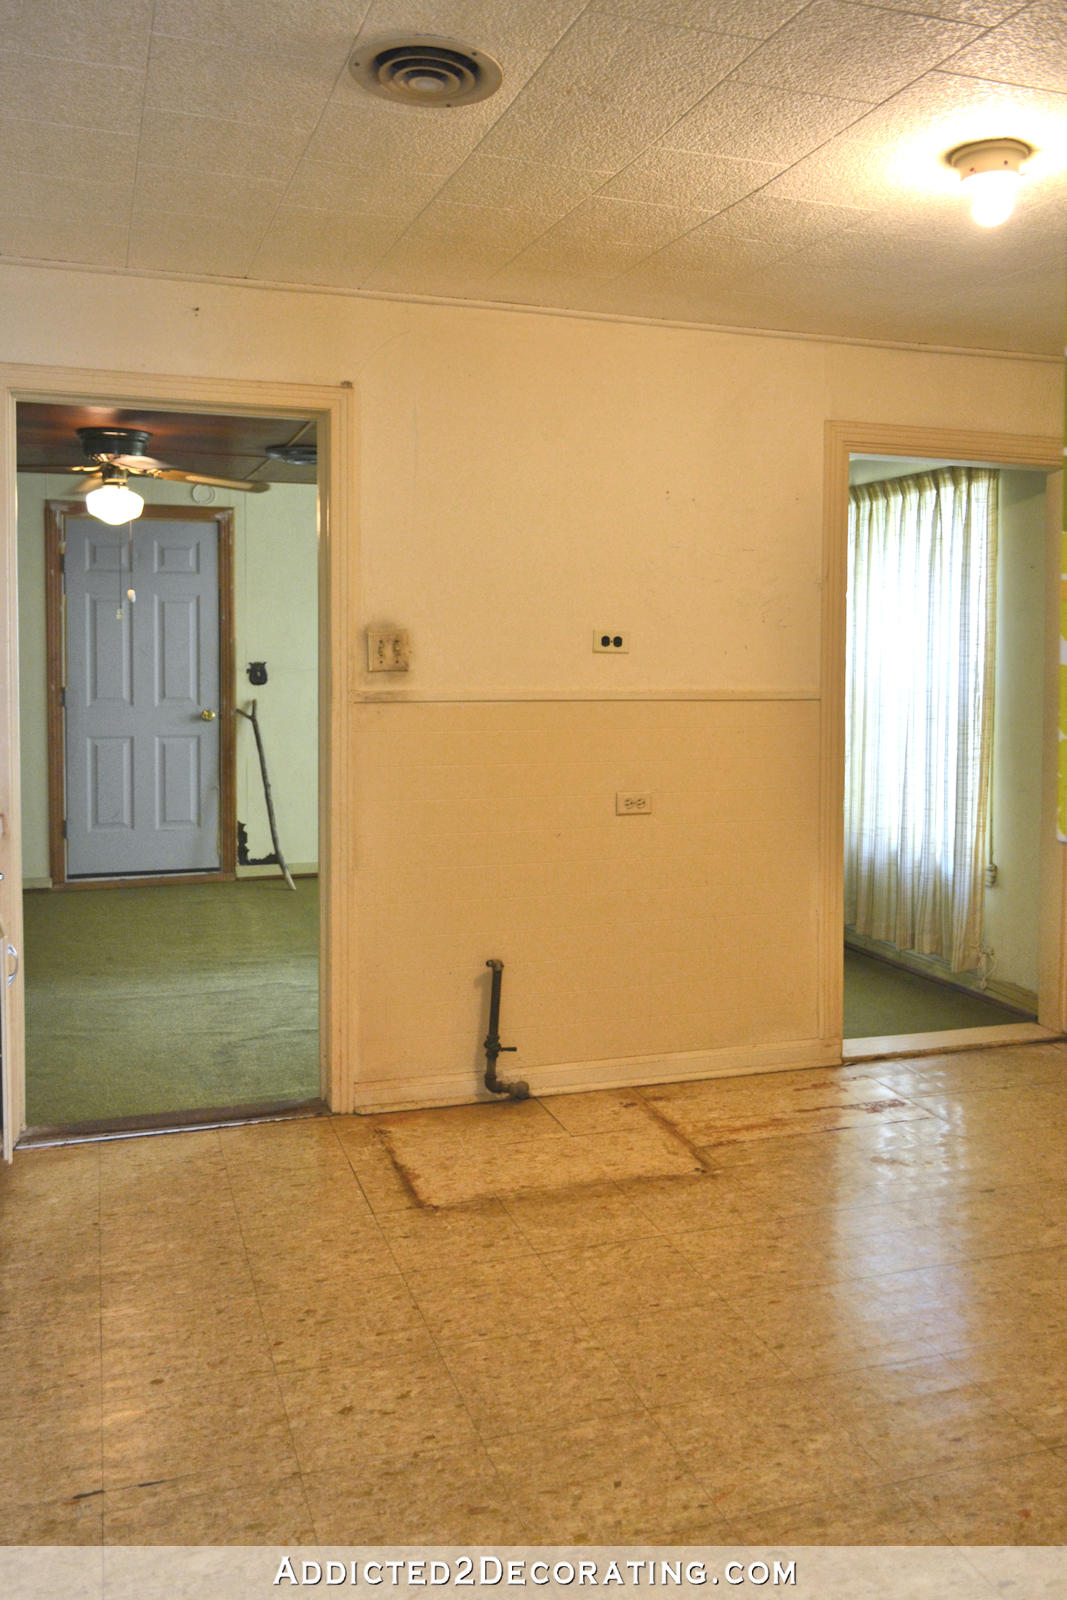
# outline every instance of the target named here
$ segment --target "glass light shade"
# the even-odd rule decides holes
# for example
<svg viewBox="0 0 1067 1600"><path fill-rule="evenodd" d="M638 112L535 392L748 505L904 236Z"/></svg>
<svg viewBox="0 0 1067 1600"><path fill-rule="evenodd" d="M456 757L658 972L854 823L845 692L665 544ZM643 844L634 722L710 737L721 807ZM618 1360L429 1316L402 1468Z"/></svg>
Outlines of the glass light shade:
<svg viewBox="0 0 1067 1600"><path fill-rule="evenodd" d="M100 520L112 525L118 525L139 517L144 509L144 499L125 484L108 482L86 493L86 506L89 513Z"/></svg>
<svg viewBox="0 0 1067 1600"><path fill-rule="evenodd" d="M993 227L1001 224L1010 217L1014 209L1021 174L1008 169L968 173L962 180L964 191L971 204L973 220L980 226Z"/></svg>

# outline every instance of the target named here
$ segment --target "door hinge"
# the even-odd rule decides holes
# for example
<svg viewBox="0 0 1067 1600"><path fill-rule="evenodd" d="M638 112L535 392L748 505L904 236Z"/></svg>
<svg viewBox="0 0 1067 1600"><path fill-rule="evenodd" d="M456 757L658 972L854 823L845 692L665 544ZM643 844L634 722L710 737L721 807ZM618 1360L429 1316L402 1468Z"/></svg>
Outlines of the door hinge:
<svg viewBox="0 0 1067 1600"><path fill-rule="evenodd" d="M62 822L62 836L65 841L68 837L68 827L67 820L65 817Z"/></svg>

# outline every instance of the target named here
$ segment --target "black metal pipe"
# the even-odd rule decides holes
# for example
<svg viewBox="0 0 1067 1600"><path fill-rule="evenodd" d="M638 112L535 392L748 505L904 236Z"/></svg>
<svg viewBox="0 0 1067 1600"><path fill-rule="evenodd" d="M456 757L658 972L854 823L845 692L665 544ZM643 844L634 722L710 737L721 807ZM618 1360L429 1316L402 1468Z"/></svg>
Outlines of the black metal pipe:
<svg viewBox="0 0 1067 1600"><path fill-rule="evenodd" d="M484 1042L486 1061L485 1086L491 1093L506 1095L519 1101L529 1097L529 1086L524 1080L508 1083L497 1076L497 1060L500 1053L516 1051L517 1047L503 1046L500 1041L499 1024L501 985L503 962L497 959L488 959L486 965L492 972L491 982L489 1022L487 1037Z"/></svg>

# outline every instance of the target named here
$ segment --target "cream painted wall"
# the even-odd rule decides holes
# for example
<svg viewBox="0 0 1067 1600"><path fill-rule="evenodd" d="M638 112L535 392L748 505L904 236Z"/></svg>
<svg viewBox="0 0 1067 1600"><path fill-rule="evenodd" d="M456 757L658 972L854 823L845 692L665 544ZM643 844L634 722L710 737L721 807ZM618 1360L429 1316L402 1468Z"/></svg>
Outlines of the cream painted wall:
<svg viewBox="0 0 1067 1600"><path fill-rule="evenodd" d="M503 1039L521 1047L507 1066L543 1089L834 1060L835 1042L819 1028L819 705L823 433L826 418L1058 434L1060 365L594 320L12 267L0 269L0 346L9 360L156 373L354 386L360 419L358 620L409 627L415 663L404 679L366 674L359 639L347 674L358 807L352 822L357 877L350 887L354 966L336 977L360 1021L353 1099L364 1106L470 1098L479 1093L487 957L505 960ZM628 630L632 649L617 659L592 654L592 630L603 625ZM648 789L651 816L615 817L616 790Z"/></svg>
<svg viewBox="0 0 1067 1600"><path fill-rule="evenodd" d="M294 868L315 870L317 863L317 556L316 491L313 486L275 485L263 495L217 494L214 507L234 507L237 703L245 706L254 695L271 772L272 791L283 851ZM18 475L19 648L22 745L23 877L30 884L48 882L47 776L44 572L44 501L73 499L75 479L62 475ZM237 815L248 827L249 854L256 858L272 851L254 736L247 722L238 722ZM188 486L159 482L144 491L149 504L189 505ZM244 671L248 661L267 660L269 683L253 690ZM258 873L277 869L239 869Z"/></svg>

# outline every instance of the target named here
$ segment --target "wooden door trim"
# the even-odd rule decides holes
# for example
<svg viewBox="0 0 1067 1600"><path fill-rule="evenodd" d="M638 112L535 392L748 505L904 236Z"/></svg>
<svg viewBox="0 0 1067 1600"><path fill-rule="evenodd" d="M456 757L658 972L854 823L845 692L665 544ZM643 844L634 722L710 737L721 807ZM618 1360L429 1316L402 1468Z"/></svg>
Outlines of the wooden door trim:
<svg viewBox="0 0 1067 1600"><path fill-rule="evenodd" d="M335 1113L354 1112L360 1071L359 986L357 923L355 729L352 710L358 674L354 666L359 614L360 533L359 500L360 418L357 394L351 379L328 385L227 378L210 378L53 365L0 363L0 587L6 626L0 638L0 806L6 817L0 844L0 867L7 873L0 894L16 944L21 942L22 913L20 885L22 869L17 631L16 407L20 402L69 400L200 413L210 412L315 418L320 427L318 477L319 563L319 855L322 901L320 924L320 1076L322 1096ZM21 978L10 991L8 1068L3 1075L7 1129L17 1138L25 1120L24 999Z"/></svg>
<svg viewBox="0 0 1067 1600"><path fill-rule="evenodd" d="M849 464L852 453L987 462L998 466L1035 469L1051 474L1062 468L1062 441L1051 437L832 420L825 423L822 577L822 618L820 784L821 915L819 965L819 1038L840 1045L843 1028L843 973L841 952L844 911L844 822L845 656ZM1062 857L1056 857L1057 892L1041 910L1042 949L1055 950L1056 994L1044 979L1047 963L1043 954L1040 1022L1056 1030L1064 1025L1064 963L1067 958L1067 878L1063 878ZM1042 831L1048 833L1048 780ZM1046 603L1058 613L1058 596L1051 592ZM1046 673L1046 694L1052 693L1050 672ZM1046 762L1051 754L1046 737Z"/></svg>
<svg viewBox="0 0 1067 1600"><path fill-rule="evenodd" d="M237 858L235 680L234 509L179 506L175 504L146 505L138 521L169 520L215 522L218 528L220 781L219 808L220 869L216 872L69 879L64 824L66 809L66 753L64 691L67 679L65 612L62 559L67 515L85 515L84 500L45 502L45 565L49 868L53 889L97 888L152 884L231 881L236 878Z"/></svg>

